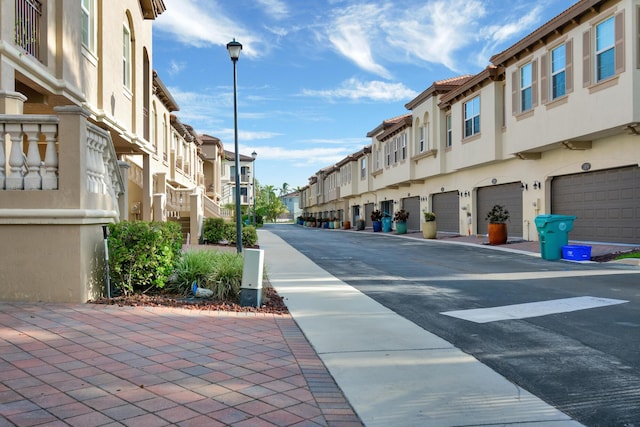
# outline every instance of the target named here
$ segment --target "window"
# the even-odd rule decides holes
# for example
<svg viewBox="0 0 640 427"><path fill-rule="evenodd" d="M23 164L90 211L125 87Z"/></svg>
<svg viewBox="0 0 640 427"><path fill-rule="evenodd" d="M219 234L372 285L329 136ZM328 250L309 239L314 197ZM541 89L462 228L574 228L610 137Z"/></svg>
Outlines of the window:
<svg viewBox="0 0 640 427"><path fill-rule="evenodd" d="M425 148L424 139L425 134L425 130L423 126L420 126L419 129L419 153L420 153L424 152Z"/></svg>
<svg viewBox="0 0 640 427"><path fill-rule="evenodd" d="M126 23L123 28L123 83L124 87L130 90L131 88L131 42L130 31Z"/></svg>
<svg viewBox="0 0 640 427"><path fill-rule="evenodd" d="M478 96L463 104L464 106L464 134L465 138L472 136L480 132L480 97Z"/></svg>
<svg viewBox="0 0 640 427"><path fill-rule="evenodd" d="M614 17L609 18L596 26L596 80L599 81L609 78L615 74L615 48L614 25Z"/></svg>
<svg viewBox="0 0 640 427"><path fill-rule="evenodd" d="M407 142L406 133L403 133L401 137L401 158L402 160L406 160L407 156Z"/></svg>
<svg viewBox="0 0 640 427"><path fill-rule="evenodd" d="M563 44L551 51L551 91L552 99L555 99L564 96L566 92L566 45Z"/></svg>
<svg viewBox="0 0 640 427"><path fill-rule="evenodd" d="M520 111L522 112L530 110L532 107L532 97L533 93L532 86L532 64L528 63L520 68Z"/></svg>
<svg viewBox="0 0 640 427"><path fill-rule="evenodd" d="M362 179L366 178L367 160L366 156L361 159L361 171L360 175L361 179Z"/></svg>
<svg viewBox="0 0 640 427"><path fill-rule="evenodd" d="M583 50L582 54L583 62L583 87L588 87L592 85L611 78L625 71L625 31L624 27L625 19L624 15L625 11L623 10L598 23L593 27L583 33Z"/></svg>
<svg viewBox="0 0 640 427"><path fill-rule="evenodd" d="M95 0L81 0L81 33L83 46L93 53L95 50L95 27L96 29L95 20Z"/></svg>
<svg viewBox="0 0 640 427"><path fill-rule="evenodd" d="M452 119L451 114L447 114L449 115L446 115L446 147L452 147Z"/></svg>

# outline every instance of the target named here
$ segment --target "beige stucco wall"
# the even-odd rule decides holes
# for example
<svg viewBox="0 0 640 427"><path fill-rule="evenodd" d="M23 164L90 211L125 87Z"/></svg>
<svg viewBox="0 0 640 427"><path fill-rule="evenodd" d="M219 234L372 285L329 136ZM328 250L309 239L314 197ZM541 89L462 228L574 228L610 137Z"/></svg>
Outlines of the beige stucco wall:
<svg viewBox="0 0 640 427"><path fill-rule="evenodd" d="M81 303L99 294L104 282L104 251L101 226L97 224L76 225L45 224L41 225L25 224L21 225L0 225L0 241L11 243L3 245L6 249L2 251L3 266L0 270L0 300L17 301L74 302ZM32 242L39 242L36 246Z"/></svg>

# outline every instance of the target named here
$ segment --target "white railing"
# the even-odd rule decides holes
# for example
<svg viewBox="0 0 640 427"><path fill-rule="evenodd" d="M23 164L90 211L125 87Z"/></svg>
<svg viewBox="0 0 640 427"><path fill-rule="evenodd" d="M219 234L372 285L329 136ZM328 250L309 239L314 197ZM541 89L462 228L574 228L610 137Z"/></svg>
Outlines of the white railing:
<svg viewBox="0 0 640 427"><path fill-rule="evenodd" d="M124 186L121 175L115 150L109 132L87 122L87 148L86 152L87 170L87 191L91 193L110 195L115 208L118 209L118 195L124 192Z"/></svg>
<svg viewBox="0 0 640 427"><path fill-rule="evenodd" d="M191 206L190 195L194 194L196 190L195 188L185 189L177 189L173 187L167 183L166 208L169 211L191 211Z"/></svg>
<svg viewBox="0 0 640 427"><path fill-rule="evenodd" d="M210 198L203 194L203 209L205 217L221 216L221 209L219 205L214 201Z"/></svg>
<svg viewBox="0 0 640 427"><path fill-rule="evenodd" d="M54 190L58 188L58 155L56 141L59 120L57 116L39 115L0 115L0 190ZM39 147L41 143L46 145L44 159L41 158ZM9 170L6 170L7 158L7 147L10 147L8 162ZM23 140L25 136L27 141L27 152L23 148Z"/></svg>

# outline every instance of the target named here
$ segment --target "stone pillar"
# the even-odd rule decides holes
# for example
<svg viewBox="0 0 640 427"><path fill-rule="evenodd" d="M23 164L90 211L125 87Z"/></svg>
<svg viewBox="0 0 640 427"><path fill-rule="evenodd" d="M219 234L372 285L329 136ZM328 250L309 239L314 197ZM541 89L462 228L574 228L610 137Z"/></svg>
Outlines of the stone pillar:
<svg viewBox="0 0 640 427"><path fill-rule="evenodd" d="M144 221L151 221L152 217L151 207L152 195L152 181L151 168L150 164L151 158L149 154L143 154L143 174L142 178L143 178L141 209L141 219Z"/></svg>

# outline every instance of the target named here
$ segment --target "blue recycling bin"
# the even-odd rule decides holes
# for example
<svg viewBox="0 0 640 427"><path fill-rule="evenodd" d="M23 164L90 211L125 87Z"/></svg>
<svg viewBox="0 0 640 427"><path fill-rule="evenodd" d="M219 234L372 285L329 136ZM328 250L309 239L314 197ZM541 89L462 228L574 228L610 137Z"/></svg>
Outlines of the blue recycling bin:
<svg viewBox="0 0 640 427"><path fill-rule="evenodd" d="M568 234L573 228L573 224L577 216L549 214L544 214L536 217L534 221L538 232L540 244L540 253L542 258L546 260L558 260L562 258L562 247L568 244Z"/></svg>

